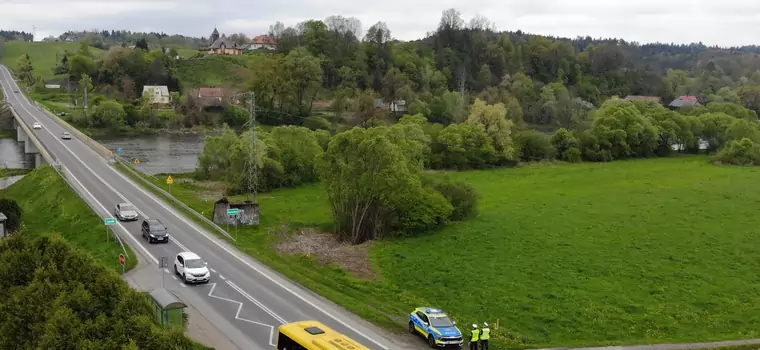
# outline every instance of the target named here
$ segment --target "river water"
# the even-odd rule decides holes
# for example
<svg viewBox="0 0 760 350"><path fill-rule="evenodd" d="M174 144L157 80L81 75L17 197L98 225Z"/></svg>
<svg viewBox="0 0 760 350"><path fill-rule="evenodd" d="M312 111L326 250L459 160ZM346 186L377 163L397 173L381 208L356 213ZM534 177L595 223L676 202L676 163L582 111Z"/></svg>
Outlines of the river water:
<svg viewBox="0 0 760 350"><path fill-rule="evenodd" d="M16 142L15 138L0 138L0 168L34 168L34 154L26 155L24 152L24 148L22 143Z"/></svg>
<svg viewBox="0 0 760 350"><path fill-rule="evenodd" d="M138 137L126 137L98 139L97 141L129 161L140 160L133 165L141 171L147 174L153 175L165 173L175 173L192 172L197 168L198 157L203 151L206 136L198 134L163 134Z"/></svg>

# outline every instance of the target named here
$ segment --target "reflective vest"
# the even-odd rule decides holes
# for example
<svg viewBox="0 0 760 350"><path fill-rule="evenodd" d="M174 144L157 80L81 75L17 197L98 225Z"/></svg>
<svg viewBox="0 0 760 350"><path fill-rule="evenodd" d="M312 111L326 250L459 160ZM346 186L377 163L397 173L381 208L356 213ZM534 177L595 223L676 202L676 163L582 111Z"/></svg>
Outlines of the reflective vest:
<svg viewBox="0 0 760 350"><path fill-rule="evenodd" d="M473 330L472 329L471 336L471 342L477 342L479 339L480 331L477 329Z"/></svg>
<svg viewBox="0 0 760 350"><path fill-rule="evenodd" d="M489 340L490 336L489 337L490 329L488 328L483 328L481 331L480 339L483 340Z"/></svg>

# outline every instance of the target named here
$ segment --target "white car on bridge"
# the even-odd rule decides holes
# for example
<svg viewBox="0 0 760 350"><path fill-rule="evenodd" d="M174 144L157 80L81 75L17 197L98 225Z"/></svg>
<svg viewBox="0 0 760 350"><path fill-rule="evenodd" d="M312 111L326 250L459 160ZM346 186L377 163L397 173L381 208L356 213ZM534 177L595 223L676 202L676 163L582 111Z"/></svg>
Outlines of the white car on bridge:
<svg viewBox="0 0 760 350"><path fill-rule="evenodd" d="M42 129L42 125L38 122L35 122L33 125L33 129Z"/></svg>

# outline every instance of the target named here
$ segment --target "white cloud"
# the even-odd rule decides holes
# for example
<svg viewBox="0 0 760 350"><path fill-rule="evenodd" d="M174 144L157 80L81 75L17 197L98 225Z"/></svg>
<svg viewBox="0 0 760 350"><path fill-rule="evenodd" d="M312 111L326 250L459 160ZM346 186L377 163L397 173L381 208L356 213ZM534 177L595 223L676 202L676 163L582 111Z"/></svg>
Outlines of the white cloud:
<svg viewBox="0 0 760 350"><path fill-rule="evenodd" d="M387 23L394 37L405 40L416 39L435 29L442 11L452 7L460 10L465 21L477 14L485 15L501 30L518 30L549 35L572 37L588 35L594 37L618 37L629 41L650 42L703 42L707 44L732 45L757 44L754 33L760 25L760 1L740 0L690 0L620 0L616 1L590 0L441 0L398 0L351 2L345 0L252 2L245 0L224 0L213 2L197 0L106 1L26 0L0 0L0 28L31 31L32 25L36 25L38 33L57 33L70 29L119 29L159 31L206 37L216 25L223 32L243 32L252 36L266 32L269 26L278 20L290 25L309 18L322 19L334 14L358 17L362 22L365 30L377 21L383 21Z"/></svg>

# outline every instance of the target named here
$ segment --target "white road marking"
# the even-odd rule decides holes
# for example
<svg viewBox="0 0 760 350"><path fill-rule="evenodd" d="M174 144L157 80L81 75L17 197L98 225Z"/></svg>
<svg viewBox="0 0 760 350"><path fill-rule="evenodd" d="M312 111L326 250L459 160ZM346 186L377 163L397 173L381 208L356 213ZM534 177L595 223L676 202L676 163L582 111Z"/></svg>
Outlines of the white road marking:
<svg viewBox="0 0 760 350"><path fill-rule="evenodd" d="M180 286L184 288L185 288L188 286L184 283L180 283Z"/></svg>
<svg viewBox="0 0 760 350"><path fill-rule="evenodd" d="M222 275L220 273L219 277L223 280L226 280L226 278Z"/></svg>
<svg viewBox="0 0 760 350"><path fill-rule="evenodd" d="M218 273L217 272L215 269L211 268L208 269L214 273Z"/></svg>
<svg viewBox="0 0 760 350"><path fill-rule="evenodd" d="M167 269L163 269L164 272L168 274L171 272Z"/></svg>
<svg viewBox="0 0 760 350"><path fill-rule="evenodd" d="M285 319L279 316L265 306L260 302L254 298L244 291L239 287L232 282L228 280L225 282L247 299L256 305L275 319L283 324L288 323Z"/></svg>
<svg viewBox="0 0 760 350"><path fill-rule="evenodd" d="M72 180L76 182L85 193L92 199L94 203L98 205L106 214L106 216L102 218L110 217L111 213L92 193L88 191L84 185L64 166L59 162L60 166L66 169L67 175L71 177ZM117 221L116 225L124 231L143 251L155 264L158 264L158 260L131 234L129 232L121 223ZM21 103L17 103L36 121L37 121L32 113L27 110ZM14 95L15 102L20 102L18 98ZM49 130L45 129L49 133L57 140L57 139ZM4 77L6 74L5 69L2 69ZM62 141L58 140L59 144ZM16 108L15 104L13 107Z"/></svg>
<svg viewBox="0 0 760 350"><path fill-rule="evenodd" d="M274 342L274 326L254 321L243 318L239 316L243 306L243 303L233 300L213 295L212 294L217 284L212 282L211 288L207 296L232 303L238 304L238 308L235 317L235 319L266 327L270 328L270 337L269 346L277 346Z"/></svg>
<svg viewBox="0 0 760 350"><path fill-rule="evenodd" d="M308 300L303 296L276 280L265 272L249 263L235 253L228 249L211 237L192 222L186 221L185 223L213 243L239 261L300 300L322 313L328 316L348 329L377 345L385 350L389 348L358 330L346 322L312 302ZM179 213L172 208L167 207L161 200L151 193L149 193L139 185L111 166L106 167L130 184L149 198L153 199L155 203L174 215L178 218L183 217ZM107 183L62 142L55 137L50 131L45 128L60 144L70 152L72 156L78 160L87 169L110 189L126 202L128 202L124 196ZM31 113L22 105L22 107L36 121L33 114ZM173 241L182 247L176 239ZM151 256L157 265L158 261ZM3 67L4 73L8 69ZM138 207L138 213L142 214ZM147 249L141 246L147 253Z"/></svg>
<svg viewBox="0 0 760 350"><path fill-rule="evenodd" d="M172 275L171 277L176 280L178 279L177 276Z"/></svg>

